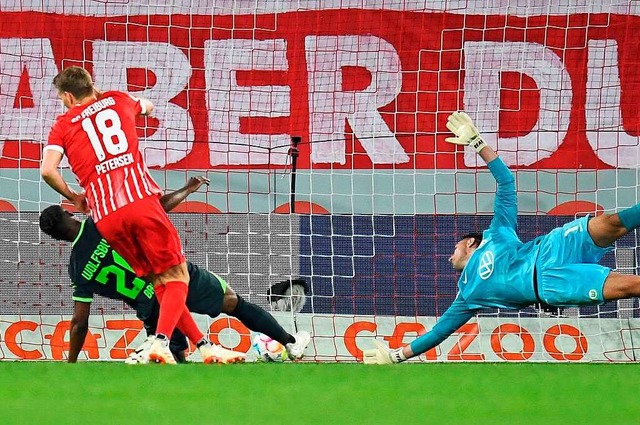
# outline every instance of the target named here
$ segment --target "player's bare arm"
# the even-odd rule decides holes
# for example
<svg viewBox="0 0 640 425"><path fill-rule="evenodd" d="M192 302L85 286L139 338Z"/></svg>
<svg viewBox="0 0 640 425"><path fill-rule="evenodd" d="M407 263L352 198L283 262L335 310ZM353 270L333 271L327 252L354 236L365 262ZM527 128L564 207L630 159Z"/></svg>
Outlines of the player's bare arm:
<svg viewBox="0 0 640 425"><path fill-rule="evenodd" d="M62 152L52 149L45 149L43 155L43 159L41 167L41 175L47 184L71 202L72 202L77 209L85 213L89 211L85 196L81 193L78 193L69 186L60 173L58 168L63 156Z"/></svg>
<svg viewBox="0 0 640 425"><path fill-rule="evenodd" d="M185 186L180 189L164 195L160 198L160 202L165 211L171 211L189 195L195 192L204 184L209 185L210 180L203 176L198 176L196 177L191 177Z"/></svg>
<svg viewBox="0 0 640 425"><path fill-rule="evenodd" d="M73 314L70 325L70 337L68 361L70 363L75 363L81 350L82 350L88 329L88 320L90 313L90 309L91 303L75 301Z"/></svg>

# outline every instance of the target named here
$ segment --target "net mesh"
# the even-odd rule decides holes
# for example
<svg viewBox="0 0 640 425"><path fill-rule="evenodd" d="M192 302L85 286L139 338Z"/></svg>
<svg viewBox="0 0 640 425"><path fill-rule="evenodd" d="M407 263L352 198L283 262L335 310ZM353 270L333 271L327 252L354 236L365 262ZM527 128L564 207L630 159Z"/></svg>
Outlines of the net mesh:
<svg viewBox="0 0 640 425"><path fill-rule="evenodd" d="M99 88L128 91L155 103L154 117L138 120L141 148L159 186L176 190L195 174L207 175L212 185L193 195L170 216L181 234L187 259L220 275L243 297L270 310L265 291L275 282L300 277L309 283L309 299L300 315L273 312L290 331L306 328L314 335L309 357L322 361L354 361L376 336L394 348L429 329L455 298L457 275L447 262L457 239L467 232L484 230L490 221L496 183L473 151L456 150L447 142L446 115L464 108L515 173L519 198L519 236L525 242L583 213L609 213L638 203L638 137L640 126L634 95L639 86L636 5L620 0L576 4L558 1L522 2L411 1L221 2L204 7L189 1L154 2L69 0L61 2L2 0L0 4L0 253L0 332L8 336L0 345L0 358L64 358L67 319L74 310L66 268L71 246L53 241L37 230L38 212L61 199L40 180L38 169L44 141L61 108L50 79L63 67L80 64L90 70ZM563 309L561 318L532 307L516 312L487 310L438 349L420 358L432 360L635 360L640 336L638 300L632 299L596 307ZM119 302L95 298L86 357L119 359L141 336L119 328L137 327L132 311ZM633 233L620 240L602 263L622 273L637 274L637 235ZM231 348L245 347L249 332L230 318L199 318L216 338ZM294 174L290 146L291 135L302 137ZM65 179L74 181L72 173L64 168Z"/></svg>

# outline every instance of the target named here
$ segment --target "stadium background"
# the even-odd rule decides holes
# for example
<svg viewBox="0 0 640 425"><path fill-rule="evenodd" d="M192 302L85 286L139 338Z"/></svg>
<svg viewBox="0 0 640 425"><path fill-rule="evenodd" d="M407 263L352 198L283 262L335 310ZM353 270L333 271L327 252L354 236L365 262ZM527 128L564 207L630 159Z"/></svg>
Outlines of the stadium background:
<svg viewBox="0 0 640 425"><path fill-rule="evenodd" d="M60 68L77 63L90 68L99 87L132 91L156 103L155 119L140 122L143 150L159 184L172 190L181 186L190 175L205 174L213 183L172 217L182 234L188 259L226 277L237 292L266 307L266 289L278 280L300 276L310 282L311 298L296 322L314 334L312 359L354 361L371 338L378 335L395 347L429 327L455 297L457 277L446 263L457 237L471 230L481 230L490 220L494 187L491 177L476 159L445 144L447 114L465 108L516 173L520 204L520 235L525 241L580 213L617 210L637 203L639 114L634 102L640 82L638 70L637 6L632 2L612 1L584 6L543 1L500 8L488 2L325 2L320 6L313 2L236 2L203 8L184 1L169 5L128 2L68 1L52 4L2 1L0 11L0 198L5 201L0 223L0 334L0 358L63 358L66 321L72 310L66 264L70 247L55 243L37 231L37 212L60 198L40 182L37 167L49 127L61 109L50 81ZM565 318L549 318L530 308L519 314L492 311L428 359L448 360L629 361L636 357L638 301L632 300L592 309L568 309ZM124 349L140 340L113 325L133 316L118 303L99 301L94 308L95 349L87 352L88 357L121 358ZM637 242L631 234L605 262L623 272L636 272ZM286 214L290 197L291 170L288 152L290 135L302 136L296 186L297 211L317 214ZM213 323L201 318L212 330L225 329L219 340L234 349L246 343L231 319ZM291 327L292 315L280 314L278 318Z"/></svg>

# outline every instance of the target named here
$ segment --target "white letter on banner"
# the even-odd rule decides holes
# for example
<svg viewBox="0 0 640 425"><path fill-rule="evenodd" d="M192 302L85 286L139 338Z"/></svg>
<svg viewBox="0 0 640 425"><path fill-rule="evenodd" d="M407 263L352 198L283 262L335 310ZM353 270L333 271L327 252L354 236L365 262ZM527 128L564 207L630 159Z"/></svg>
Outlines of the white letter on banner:
<svg viewBox="0 0 640 425"><path fill-rule="evenodd" d="M210 161L212 165L227 164L239 165L256 164L287 164L290 139L288 134L248 134L240 132L240 118L245 117L265 117L270 118L290 116L290 86L242 86L238 84L236 72L257 70L266 71L288 71L288 63L286 55L287 44L285 40L253 40L230 39L205 41L205 73L207 92L207 105L209 116L209 135Z"/></svg>
<svg viewBox="0 0 640 425"><path fill-rule="evenodd" d="M464 42L465 68L464 93L464 108L474 119L477 126L488 144L498 151L507 165L528 165L548 157L557 150L564 139L569 125L572 102L572 87L569 75L560 58L551 50L540 44L527 42ZM517 72L528 76L535 80L540 92L539 117L531 132L524 136L498 139L500 100L500 72ZM473 150L465 149L465 166L474 167L485 165Z"/></svg>
<svg viewBox="0 0 640 425"><path fill-rule="evenodd" d="M618 68L618 48L616 40L588 40L587 86L585 112L586 118L587 138L596 155L604 162L612 166L622 168L637 168L640 163L640 138L627 134L622 126L622 117L620 104L621 98L621 85Z"/></svg>
<svg viewBox="0 0 640 425"><path fill-rule="evenodd" d="M374 164L391 164L408 162L409 158L404 150L381 116L378 108L392 102L400 92L402 83L401 64L397 50L388 42L376 36L308 36L305 40L308 76L310 124L310 134L312 145L311 161L315 163L345 163L345 119L349 121L350 126ZM342 68L346 66L362 67L371 73L371 84L362 91L342 91Z"/></svg>
<svg viewBox="0 0 640 425"><path fill-rule="evenodd" d="M57 96L52 80L58 72L55 62L49 38L0 38L0 155L5 140L33 140L39 143L47 139L48 133L55 120L56 116L63 113L63 107ZM14 108L21 76L25 70L29 78L28 82L33 99L33 108Z"/></svg>
<svg viewBox="0 0 640 425"><path fill-rule="evenodd" d="M155 74L157 80L153 87L131 94L150 100L154 105L153 117L159 120L158 130L150 138L140 140L140 150L144 155L147 165L152 166L163 166L180 161L191 151L194 139L194 133L192 121L187 110L169 102L174 97L185 89L191 74L191 67L188 59L178 47L165 43L95 41L93 45L94 71L96 86L104 90L127 91L127 69L147 69Z"/></svg>

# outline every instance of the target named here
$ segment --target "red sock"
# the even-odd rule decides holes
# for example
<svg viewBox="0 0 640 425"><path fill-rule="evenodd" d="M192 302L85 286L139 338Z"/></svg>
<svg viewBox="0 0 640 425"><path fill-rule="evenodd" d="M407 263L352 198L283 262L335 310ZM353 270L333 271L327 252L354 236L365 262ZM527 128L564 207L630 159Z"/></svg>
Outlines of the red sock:
<svg viewBox="0 0 640 425"><path fill-rule="evenodd" d="M154 288L154 291L159 304L161 304L164 294L165 290L165 286L163 285L158 285L158 286Z"/></svg>
<svg viewBox="0 0 640 425"><path fill-rule="evenodd" d="M192 316L190 311L185 307L183 312L179 319L176 327L192 342L196 345L205 335L201 332Z"/></svg>
<svg viewBox="0 0 640 425"><path fill-rule="evenodd" d="M202 340L204 338L204 334L200 330L195 322L192 317L185 305L185 309L183 313L180 317L176 326L187 338L195 344ZM157 298L160 303L164 297L165 287L164 285L159 285L155 292Z"/></svg>
<svg viewBox="0 0 640 425"><path fill-rule="evenodd" d="M158 299L160 303L159 315L156 334L161 334L170 338L185 308L185 303L189 286L185 282L179 281L171 281L164 284L164 291L159 287L160 291L156 290L156 294L160 292Z"/></svg>

